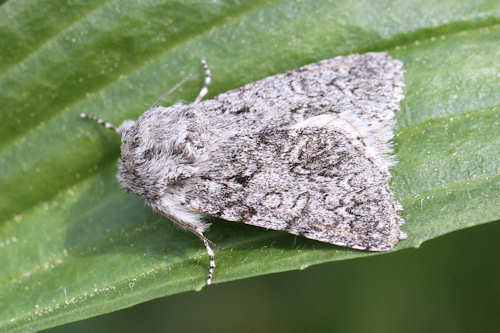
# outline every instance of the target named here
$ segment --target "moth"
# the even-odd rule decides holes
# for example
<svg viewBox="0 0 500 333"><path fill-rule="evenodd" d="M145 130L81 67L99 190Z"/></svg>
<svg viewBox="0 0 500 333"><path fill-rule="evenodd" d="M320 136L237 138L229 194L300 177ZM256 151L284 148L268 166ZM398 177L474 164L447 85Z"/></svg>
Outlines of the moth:
<svg viewBox="0 0 500 333"><path fill-rule="evenodd" d="M211 285L215 266L213 243L203 235L211 225L202 218L207 215L302 236L319 241L355 249L378 251L388 250L407 235L399 229L404 221L397 213L402 209L389 187L390 167L396 163L390 141L393 136L394 115L403 96L403 64L384 53L368 53L343 56L325 60L254 82L204 101L211 79L210 70L204 60L205 83L194 102L163 107L157 102L135 121L127 120L117 127L93 116L81 113L81 118L90 118L121 135L121 152L117 177L123 189L139 194L155 211L202 239L210 259L210 267L206 283Z"/></svg>

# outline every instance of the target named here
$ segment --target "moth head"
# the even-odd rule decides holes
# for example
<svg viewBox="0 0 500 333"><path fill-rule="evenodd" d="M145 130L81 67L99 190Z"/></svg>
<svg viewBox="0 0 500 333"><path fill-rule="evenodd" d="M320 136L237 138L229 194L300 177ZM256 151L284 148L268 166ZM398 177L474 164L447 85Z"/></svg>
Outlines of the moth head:
<svg viewBox="0 0 500 333"><path fill-rule="evenodd" d="M95 117L84 114L80 117L93 120L121 136L121 155L119 161L117 178L122 188L127 191L136 193L149 202L154 202L163 196L169 186L192 176L198 168L198 162L204 158L204 149L207 144L208 130L206 125L207 121L202 115L196 115L191 112L188 105L177 104L171 107L159 109L153 108L147 111L136 121L126 120L118 127Z"/></svg>
<svg viewBox="0 0 500 333"><path fill-rule="evenodd" d="M147 161L143 158L139 158L138 155L143 155L141 152L143 143L141 142L141 138L137 131L136 121L126 120L118 127L117 132L121 137L121 155L119 161L118 172L117 177L122 188L128 191L137 193L142 195L144 190L144 186L140 170Z"/></svg>
<svg viewBox="0 0 500 333"><path fill-rule="evenodd" d="M138 152L137 150L141 148L140 136L137 133L136 122L131 120L125 120L118 128L112 124L94 116L83 113L80 115L82 119L89 119L96 122L120 135L122 141L121 148L121 154L119 164L117 177L122 188L128 191L134 192L140 195L146 195L144 192L145 187L138 171L142 165L142 161L138 160L136 156Z"/></svg>

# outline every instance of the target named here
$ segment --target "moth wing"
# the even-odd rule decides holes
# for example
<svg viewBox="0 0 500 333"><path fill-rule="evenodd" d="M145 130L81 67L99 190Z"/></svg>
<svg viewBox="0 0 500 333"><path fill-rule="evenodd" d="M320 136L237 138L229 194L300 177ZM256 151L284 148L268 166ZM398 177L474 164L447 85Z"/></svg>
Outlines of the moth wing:
<svg viewBox="0 0 500 333"><path fill-rule="evenodd" d="M384 53L366 53L342 56L324 60L295 69L282 74L278 74L224 93L200 104L200 110L211 116L211 126L221 132L239 131L256 132L272 124L277 127L284 128L295 125L307 119L321 115L328 115L341 117L354 124L379 163L386 171L395 163L390 157L393 149L386 143L393 137L394 113L398 111L400 102L403 97L403 63Z"/></svg>
<svg viewBox="0 0 500 333"><path fill-rule="evenodd" d="M328 243L359 249L384 250L392 248L402 236L400 225L404 222L397 212L400 208L388 186L389 175L381 170L366 152L362 142L358 142L348 133L339 128L306 127L286 129L267 129L251 135L235 136L224 142L211 156L207 165L203 167L199 176L194 179L187 194L190 206L205 214L270 229L279 230Z"/></svg>

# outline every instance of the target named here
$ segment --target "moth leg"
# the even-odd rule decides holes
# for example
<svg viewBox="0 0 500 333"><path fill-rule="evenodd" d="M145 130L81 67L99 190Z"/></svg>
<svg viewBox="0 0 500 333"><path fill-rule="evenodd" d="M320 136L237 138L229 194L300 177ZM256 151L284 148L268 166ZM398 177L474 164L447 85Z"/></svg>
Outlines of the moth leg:
<svg viewBox="0 0 500 333"><path fill-rule="evenodd" d="M211 247L210 247L208 239L205 238L203 241L206 248L206 250L209 256L210 261L209 264L209 271L206 283L209 285L212 283L213 276L215 267L216 267L215 260L215 255Z"/></svg>
<svg viewBox="0 0 500 333"><path fill-rule="evenodd" d="M200 91L197 97L193 103L194 104L195 104L199 103L202 99L208 92L208 88L211 82L211 72L205 60L204 59L201 61L205 71L205 78L204 85Z"/></svg>
<svg viewBox="0 0 500 333"><path fill-rule="evenodd" d="M216 244L208 239L199 231L190 225L162 211L158 211L163 215L178 225L182 228L191 232L199 238L201 239L205 246L207 253L209 256L209 271L208 276L206 282L208 286L212 283L214 272L216 266L215 259L215 255L210 245L215 246L213 247L219 248Z"/></svg>

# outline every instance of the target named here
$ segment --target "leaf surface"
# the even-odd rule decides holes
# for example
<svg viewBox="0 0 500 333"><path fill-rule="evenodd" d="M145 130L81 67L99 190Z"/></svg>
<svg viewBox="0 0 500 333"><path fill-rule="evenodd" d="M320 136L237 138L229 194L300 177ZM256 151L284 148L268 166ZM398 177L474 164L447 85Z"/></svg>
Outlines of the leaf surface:
<svg viewBox="0 0 500 333"><path fill-rule="evenodd" d="M139 198L122 192L114 176L119 154L119 139L101 128L79 119L80 112L98 115L113 123L136 118L160 96L193 70L198 78L190 80L163 104L193 100L204 81L199 59L206 58L213 72L212 96L265 77L337 55L383 50L404 62L406 87L394 139L398 164L393 170L391 186L404 207L405 231L410 236L394 250L418 246L423 242L449 232L500 219L500 151L500 3L494 0L470 1L247 1L94 1L27 0L4 2L0 7L0 239L0 327L4 332L33 331L113 311L165 295L203 288L209 262L201 242L151 211ZM225 249L217 251L216 283L275 272L303 268L320 263L373 255L245 225L216 221L207 236Z"/></svg>

